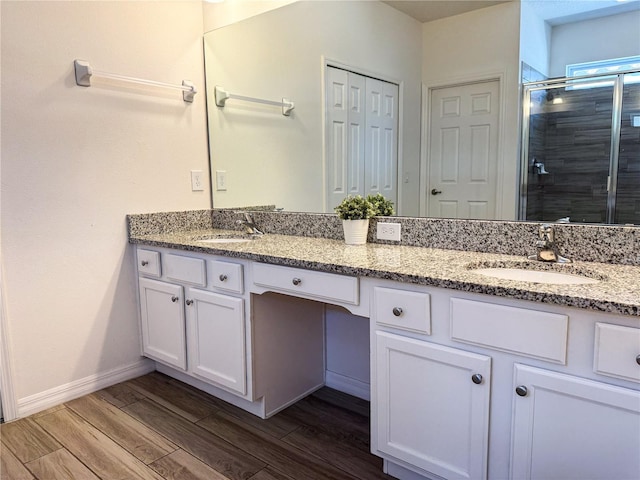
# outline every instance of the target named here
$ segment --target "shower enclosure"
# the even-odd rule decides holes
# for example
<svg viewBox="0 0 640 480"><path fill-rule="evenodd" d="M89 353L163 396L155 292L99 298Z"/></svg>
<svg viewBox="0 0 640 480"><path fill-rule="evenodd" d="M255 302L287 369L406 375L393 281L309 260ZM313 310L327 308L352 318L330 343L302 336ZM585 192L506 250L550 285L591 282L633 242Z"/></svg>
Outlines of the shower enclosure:
<svg viewBox="0 0 640 480"><path fill-rule="evenodd" d="M608 74L547 80L523 84L523 99L521 177L519 220L554 221L568 218L573 222L624 224L640 224L640 71L631 71L613 75Z"/></svg>

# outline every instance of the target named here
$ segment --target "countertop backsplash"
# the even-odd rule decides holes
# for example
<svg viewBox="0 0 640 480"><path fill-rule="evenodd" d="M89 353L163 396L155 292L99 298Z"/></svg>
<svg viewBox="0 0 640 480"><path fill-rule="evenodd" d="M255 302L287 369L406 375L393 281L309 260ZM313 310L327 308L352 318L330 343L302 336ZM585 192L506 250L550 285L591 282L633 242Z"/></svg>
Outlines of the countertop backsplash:
<svg viewBox="0 0 640 480"><path fill-rule="evenodd" d="M540 222L491 221L405 217L375 217L370 222L368 242L376 243L523 256L534 254ZM556 242L562 255L574 260L640 266L640 228L627 226L610 226L575 224L554 224L556 232ZM178 212L167 212L127 215L127 224L130 235L142 235L194 230L221 229L239 230L240 209L216 209ZM311 213L277 212L264 208L251 211L252 218L259 229L266 234L292 235L318 238L343 239L342 222L336 215ZM380 221L401 223L401 242L375 240L376 224Z"/></svg>

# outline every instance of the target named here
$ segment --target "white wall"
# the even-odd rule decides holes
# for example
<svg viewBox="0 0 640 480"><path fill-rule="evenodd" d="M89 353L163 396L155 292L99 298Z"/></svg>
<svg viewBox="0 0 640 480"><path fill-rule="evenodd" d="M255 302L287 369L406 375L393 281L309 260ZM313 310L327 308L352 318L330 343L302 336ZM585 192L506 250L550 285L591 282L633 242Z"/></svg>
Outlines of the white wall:
<svg viewBox="0 0 640 480"><path fill-rule="evenodd" d="M567 64L579 63L631 56L640 54L640 10L625 13L578 22L555 26L552 30L552 38L550 62L550 77L565 77Z"/></svg>
<svg viewBox="0 0 640 480"><path fill-rule="evenodd" d="M227 191L214 192L214 207L227 207L273 203L288 210L324 212L323 127L322 57L383 77L402 81L401 153L399 178L408 177L409 183L401 183L400 212L405 215L418 214L421 27L418 22L380 2L309 2L295 3L206 34L207 77L210 84L217 84L234 93L276 100L286 97L294 101L296 106L291 117L284 117L275 107L263 107L230 101L224 109L214 107L210 112L211 151L213 168L227 171Z"/></svg>
<svg viewBox="0 0 640 480"><path fill-rule="evenodd" d="M551 26L540 17L530 2L521 2L520 30L520 60L525 62L539 72L548 77L549 67L549 60L551 45Z"/></svg>
<svg viewBox="0 0 640 480"><path fill-rule="evenodd" d="M423 47L422 76L425 87L435 86L452 85L481 77L491 77L498 73L503 76L503 93L501 144L498 161L503 165L499 168L500 208L499 219L516 219L517 204L518 136L519 112L519 38L520 6L519 2L509 2L430 22L423 24ZM425 181L425 193L428 188L428 182ZM426 180L426 167L422 171Z"/></svg>
<svg viewBox="0 0 640 480"><path fill-rule="evenodd" d="M193 104L183 103L180 92L104 85L87 88L75 86L72 63L75 58L89 60L95 69L172 83L190 78L203 93L202 28L201 1L129 1L107 2L79 1L2 1L1 103L2 107L1 203L2 254L8 333L13 358L14 386L19 408L47 393L139 362L139 342L132 248L126 241L125 215L129 213L210 208L209 192L190 192L190 169L208 170L204 93L197 94Z"/></svg>
<svg viewBox="0 0 640 480"><path fill-rule="evenodd" d="M212 2L203 1L203 12L204 32L206 32L229 25L242 20L280 7L296 1L297 0L234 0L236 1Z"/></svg>

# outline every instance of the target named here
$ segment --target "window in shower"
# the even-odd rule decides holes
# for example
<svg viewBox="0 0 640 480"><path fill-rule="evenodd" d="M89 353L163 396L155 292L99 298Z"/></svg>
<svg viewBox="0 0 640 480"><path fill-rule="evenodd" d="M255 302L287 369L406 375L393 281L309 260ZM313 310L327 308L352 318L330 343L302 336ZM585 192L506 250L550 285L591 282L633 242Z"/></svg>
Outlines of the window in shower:
<svg viewBox="0 0 640 480"><path fill-rule="evenodd" d="M599 75L578 81L570 79L557 79L524 85L520 213L520 219L551 222L568 217L573 222L598 223L640 223L640 127L634 127L636 116L640 115L640 73L621 75Z"/></svg>

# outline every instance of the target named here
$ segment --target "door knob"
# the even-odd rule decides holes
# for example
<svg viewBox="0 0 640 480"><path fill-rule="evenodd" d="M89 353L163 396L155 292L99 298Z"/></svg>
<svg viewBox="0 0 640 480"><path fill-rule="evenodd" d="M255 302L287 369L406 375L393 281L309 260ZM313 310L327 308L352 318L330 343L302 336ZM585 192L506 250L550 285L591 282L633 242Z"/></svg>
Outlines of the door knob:
<svg viewBox="0 0 640 480"><path fill-rule="evenodd" d="M442 193L442 191L438 190L435 188L434 187L431 191L432 196L433 195L437 195Z"/></svg>
<svg viewBox="0 0 640 480"><path fill-rule="evenodd" d="M193 300L192 299L188 299L184 302L187 303L185 304L189 306L193 304Z"/></svg>
<svg viewBox="0 0 640 480"><path fill-rule="evenodd" d="M473 383L479 385L477 384L481 384L483 380L483 376L480 374L473 374L471 378Z"/></svg>
<svg viewBox="0 0 640 480"><path fill-rule="evenodd" d="M172 296L171 299L172 302L174 303L178 301L179 299L179 297L177 296Z"/></svg>
<svg viewBox="0 0 640 480"><path fill-rule="evenodd" d="M515 390L518 396L524 397L528 394L528 390L526 386L520 385L522 386L517 386Z"/></svg>
<svg viewBox="0 0 640 480"><path fill-rule="evenodd" d="M394 307L392 310L393 315L397 317L401 316L403 312L403 309L399 307Z"/></svg>

